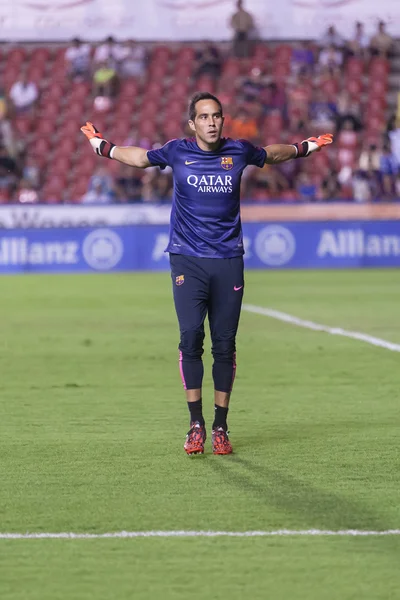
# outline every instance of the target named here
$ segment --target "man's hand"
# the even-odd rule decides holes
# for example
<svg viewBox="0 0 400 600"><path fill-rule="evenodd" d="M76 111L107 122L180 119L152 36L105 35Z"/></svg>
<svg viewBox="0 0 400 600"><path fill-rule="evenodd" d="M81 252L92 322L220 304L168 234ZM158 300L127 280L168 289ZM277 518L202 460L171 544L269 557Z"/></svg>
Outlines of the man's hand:
<svg viewBox="0 0 400 600"><path fill-rule="evenodd" d="M309 156L312 152L319 151L325 146L331 144L333 141L333 134L328 133L315 137L311 137L307 139L302 141L301 144L294 144L298 151L297 158Z"/></svg>
<svg viewBox="0 0 400 600"><path fill-rule="evenodd" d="M81 130L88 139L95 153L108 158L112 158L113 150L116 146L103 138L103 136L95 127L91 122L86 122L86 125L81 127Z"/></svg>

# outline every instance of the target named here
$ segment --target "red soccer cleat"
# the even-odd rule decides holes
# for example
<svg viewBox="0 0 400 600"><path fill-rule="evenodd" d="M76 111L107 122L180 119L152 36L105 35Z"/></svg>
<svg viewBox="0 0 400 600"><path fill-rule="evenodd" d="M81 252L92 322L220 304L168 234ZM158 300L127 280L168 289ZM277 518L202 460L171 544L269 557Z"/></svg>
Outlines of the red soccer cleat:
<svg viewBox="0 0 400 600"><path fill-rule="evenodd" d="M184 450L188 455L203 454L204 452L204 446L206 439L206 430L204 425L202 425L198 422L191 423L191 428L186 436L186 440L184 446Z"/></svg>
<svg viewBox="0 0 400 600"><path fill-rule="evenodd" d="M228 434L222 427L218 427L218 428L212 431L212 442L213 454L218 455L225 455L230 454L233 452L231 444L229 440Z"/></svg>

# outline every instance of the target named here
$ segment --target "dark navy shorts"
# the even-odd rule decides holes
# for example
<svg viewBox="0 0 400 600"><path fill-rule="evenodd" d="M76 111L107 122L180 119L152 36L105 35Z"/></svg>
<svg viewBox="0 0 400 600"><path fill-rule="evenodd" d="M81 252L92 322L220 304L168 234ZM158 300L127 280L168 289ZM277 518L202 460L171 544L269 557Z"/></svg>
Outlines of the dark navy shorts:
<svg viewBox="0 0 400 600"><path fill-rule="evenodd" d="M181 332L194 331L204 331L204 321L207 314L209 320L212 339L234 340L238 326L244 289L244 265L242 256L231 258L200 258L177 254L170 254L170 261L174 300Z"/></svg>

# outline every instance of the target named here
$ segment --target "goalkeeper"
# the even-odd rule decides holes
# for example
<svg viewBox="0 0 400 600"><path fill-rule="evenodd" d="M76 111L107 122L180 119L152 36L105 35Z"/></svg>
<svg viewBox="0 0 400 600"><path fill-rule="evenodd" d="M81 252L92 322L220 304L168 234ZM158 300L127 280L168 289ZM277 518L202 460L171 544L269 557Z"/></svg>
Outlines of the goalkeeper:
<svg viewBox="0 0 400 600"><path fill-rule="evenodd" d="M307 157L333 141L333 135L327 134L291 144L276 144L257 148L247 141L221 137L224 121L222 104L210 93L202 92L194 95L189 104L189 126L193 133L193 138L171 140L160 149L148 151L138 147L119 147L106 140L89 121L81 129L98 155L140 168L155 166L172 168L174 177L174 194L172 205L169 243L166 250L169 254L174 301L180 329L179 365L190 416L190 428L183 448L188 455L204 453L206 430L202 402L204 320L208 313L213 354L214 416L212 427L212 450L214 454L231 454L232 446L228 436L227 416L236 369L236 338L244 289L243 256L244 252L240 212L240 184L243 171L247 165L262 166Z"/></svg>

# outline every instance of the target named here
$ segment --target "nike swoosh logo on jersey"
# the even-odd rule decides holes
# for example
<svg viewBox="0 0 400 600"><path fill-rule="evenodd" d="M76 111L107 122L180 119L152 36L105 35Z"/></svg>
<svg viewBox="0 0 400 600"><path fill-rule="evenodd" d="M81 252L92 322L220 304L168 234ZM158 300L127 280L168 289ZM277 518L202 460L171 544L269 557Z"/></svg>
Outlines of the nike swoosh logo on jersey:
<svg viewBox="0 0 400 600"><path fill-rule="evenodd" d="M185 164L186 165L190 165L199 161L195 160L197 161L187 161L186 159Z"/></svg>
<svg viewBox="0 0 400 600"><path fill-rule="evenodd" d="M234 286L234 291L238 291L243 288L243 284L242 286Z"/></svg>

